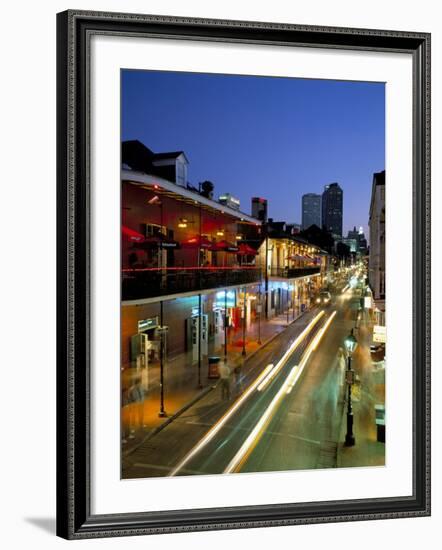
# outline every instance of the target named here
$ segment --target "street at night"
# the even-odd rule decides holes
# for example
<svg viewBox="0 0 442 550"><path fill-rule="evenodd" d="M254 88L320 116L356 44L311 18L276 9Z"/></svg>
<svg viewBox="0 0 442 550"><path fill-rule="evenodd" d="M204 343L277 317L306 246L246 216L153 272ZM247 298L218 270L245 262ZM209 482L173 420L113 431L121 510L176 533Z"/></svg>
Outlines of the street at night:
<svg viewBox="0 0 442 550"><path fill-rule="evenodd" d="M226 405L216 389L125 458L124 477L150 477L162 475L211 474L230 472L249 472L336 467L344 409L346 361L339 358L344 340L352 328L357 327L356 332L362 335L366 322L361 316L360 303L360 290L347 289L333 297L331 304L324 308L314 308L306 322L292 324L265 349L253 357L253 376L241 381L241 390L235 389L235 397ZM358 357L371 354L364 337L355 356L355 369L359 372ZM366 410L365 424L375 423L374 411ZM378 452L377 464L383 464L384 455Z"/></svg>
<svg viewBox="0 0 442 550"><path fill-rule="evenodd" d="M121 208L121 473L122 479L385 465L385 370L386 366L385 287L385 88L383 84L222 75L122 71ZM354 120L363 118L365 131L356 136L350 131ZM318 150L318 130L334 137ZM165 124L160 112L169 112L170 124ZM197 123L202 126L199 133L187 131ZM365 161L350 162L353 153ZM234 108L229 98L235 96L239 102Z"/></svg>

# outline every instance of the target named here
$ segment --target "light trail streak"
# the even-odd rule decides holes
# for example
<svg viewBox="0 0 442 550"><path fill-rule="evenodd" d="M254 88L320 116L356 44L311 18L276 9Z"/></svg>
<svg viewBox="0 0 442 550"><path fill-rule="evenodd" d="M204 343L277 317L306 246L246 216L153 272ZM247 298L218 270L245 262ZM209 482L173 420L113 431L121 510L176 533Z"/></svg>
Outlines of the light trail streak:
<svg viewBox="0 0 442 550"><path fill-rule="evenodd" d="M215 436L241 406L260 385L272 369L279 371L296 348L309 333L323 315L325 311L320 311L299 336L293 342L275 367L271 364L267 366L257 378L231 407L217 422L207 433L191 450L170 473L169 476L174 476L215 437Z"/></svg>
<svg viewBox="0 0 442 550"><path fill-rule="evenodd" d="M257 391L262 391L267 385L270 381L276 375L277 369L273 364L269 364L271 365L267 365L272 368L271 369L270 371L257 388Z"/></svg>
<svg viewBox="0 0 442 550"><path fill-rule="evenodd" d="M304 355L300 364L292 368L289 374L279 390L241 447L235 455L224 471L224 473L231 473L239 470L255 447L262 436L266 428L285 395L290 392L298 380L311 354L317 346L336 315L336 311L334 311L325 324L312 341Z"/></svg>
<svg viewBox="0 0 442 550"><path fill-rule="evenodd" d="M257 389L258 391L262 391L270 382L282 368L285 364L290 356L300 344L306 337L324 314L324 312L322 309L315 317L311 322L304 330L294 341L289 347L286 351L282 357L278 362L272 369L260 384Z"/></svg>
<svg viewBox="0 0 442 550"><path fill-rule="evenodd" d="M308 347L302 358L300 363L297 368L298 368L297 374L293 373L294 369L292 369L292 373L289 375L290 379L287 389L286 393L289 394L292 390L296 383L311 355L316 349L318 345L325 333L327 331L337 312L334 311L320 330L315 336L311 343Z"/></svg>

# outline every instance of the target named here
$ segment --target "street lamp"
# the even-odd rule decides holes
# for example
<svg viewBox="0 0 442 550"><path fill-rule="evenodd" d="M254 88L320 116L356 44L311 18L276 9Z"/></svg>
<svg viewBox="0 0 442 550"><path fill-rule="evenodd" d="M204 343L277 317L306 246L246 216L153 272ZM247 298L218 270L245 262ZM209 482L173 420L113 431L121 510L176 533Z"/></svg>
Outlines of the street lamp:
<svg viewBox="0 0 442 550"><path fill-rule="evenodd" d="M345 446L353 446L355 443L355 438L353 432L353 416L351 396L352 389L352 385L354 381L354 372L351 365L352 355L356 349L358 343L353 333L353 328L344 341L344 343L348 356L348 367L346 373L346 379L348 387L347 419L347 432L345 438Z"/></svg>
<svg viewBox="0 0 442 550"><path fill-rule="evenodd" d="M164 340L168 329L163 324L164 320L163 313L163 301L160 302L160 322L161 326L157 328L160 335L160 406L159 417L166 417L167 415L164 406L164 361L165 357L164 348Z"/></svg>
<svg viewBox="0 0 442 550"><path fill-rule="evenodd" d="M257 307L258 319L258 345L262 345L261 338L261 319L262 305L261 288L261 284L259 284L259 295Z"/></svg>
<svg viewBox="0 0 442 550"><path fill-rule="evenodd" d="M246 299L246 287L244 287L243 294L243 309L242 313L243 321L243 335L242 352L242 356L246 356L246 306L247 308Z"/></svg>

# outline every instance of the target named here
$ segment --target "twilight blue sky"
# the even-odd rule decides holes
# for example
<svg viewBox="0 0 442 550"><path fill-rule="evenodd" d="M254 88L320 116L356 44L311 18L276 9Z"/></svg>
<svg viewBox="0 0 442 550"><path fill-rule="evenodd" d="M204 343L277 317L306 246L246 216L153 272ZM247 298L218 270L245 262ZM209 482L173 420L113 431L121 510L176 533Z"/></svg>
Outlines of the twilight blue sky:
<svg viewBox="0 0 442 550"><path fill-rule="evenodd" d="M211 180L215 185L215 197L229 191L241 200L241 210L250 213L250 197L261 196L268 199L270 218L301 223L301 196L308 192L322 193L325 184L337 181L344 190L344 231L363 224L366 234L372 175L385 168L385 88L383 83L373 83L188 73L123 70L122 75L122 140L138 139L155 152L183 150L190 161L188 180L197 187L198 181Z"/></svg>

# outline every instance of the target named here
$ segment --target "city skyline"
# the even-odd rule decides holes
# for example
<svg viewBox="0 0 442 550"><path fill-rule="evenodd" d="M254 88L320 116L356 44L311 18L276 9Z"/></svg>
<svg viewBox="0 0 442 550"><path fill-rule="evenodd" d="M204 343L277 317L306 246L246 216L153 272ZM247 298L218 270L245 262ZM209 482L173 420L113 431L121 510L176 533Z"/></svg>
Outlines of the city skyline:
<svg viewBox="0 0 442 550"><path fill-rule="evenodd" d="M327 184L337 181L344 191L343 234L355 226L367 228L369 199L373 173L382 170L385 164L384 109L384 85L379 83L304 80L300 79L138 71L122 71L122 140L138 139L156 152L183 150L189 159L189 182L194 185L208 179L215 184L215 196L230 193L241 200L241 211L250 213L252 196L261 196L268 200L268 217L290 223L301 223L301 196L307 193L322 193Z"/></svg>

